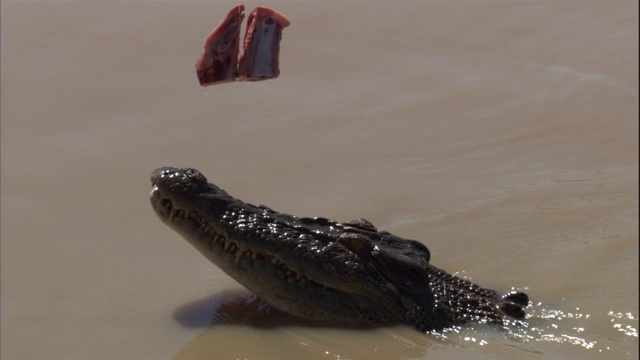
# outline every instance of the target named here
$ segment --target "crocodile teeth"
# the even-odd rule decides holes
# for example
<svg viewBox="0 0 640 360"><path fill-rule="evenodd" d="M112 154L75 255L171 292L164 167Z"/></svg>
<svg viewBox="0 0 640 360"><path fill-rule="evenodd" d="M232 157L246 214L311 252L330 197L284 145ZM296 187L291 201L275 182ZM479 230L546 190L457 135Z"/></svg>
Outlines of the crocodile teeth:
<svg viewBox="0 0 640 360"><path fill-rule="evenodd" d="M201 231L204 238L208 239L210 248L215 244L223 249L228 256L232 256L235 264L239 264L240 260L246 257L254 261L269 263L284 274L290 281L294 281L300 285L305 286L327 288L302 274L290 268L287 264L276 257L267 253L249 250L241 250L234 241L215 231L213 227L208 226L205 222L202 222ZM188 214L183 210L173 208L171 203L163 204L167 209L171 219L178 217L184 217ZM190 213L189 216L198 216Z"/></svg>

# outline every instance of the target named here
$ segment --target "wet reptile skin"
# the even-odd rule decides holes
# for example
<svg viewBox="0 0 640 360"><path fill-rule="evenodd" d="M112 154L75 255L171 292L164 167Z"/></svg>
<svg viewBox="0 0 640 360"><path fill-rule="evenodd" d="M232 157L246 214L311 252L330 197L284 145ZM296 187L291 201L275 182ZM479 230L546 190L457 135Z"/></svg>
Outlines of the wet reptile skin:
<svg viewBox="0 0 640 360"><path fill-rule="evenodd" d="M150 198L153 208L161 220L180 234L206 257L229 275L278 309L304 319L358 325L408 324L421 331L437 330L466 322L484 322L501 324L507 319L524 319L524 308L529 302L527 295L518 291L502 295L450 274L430 264L430 252L422 243L402 238L377 229L365 219L339 223L325 218L298 217L278 212L264 206L255 206L234 198L205 178L197 169L165 168L156 169L151 175L152 189Z"/></svg>

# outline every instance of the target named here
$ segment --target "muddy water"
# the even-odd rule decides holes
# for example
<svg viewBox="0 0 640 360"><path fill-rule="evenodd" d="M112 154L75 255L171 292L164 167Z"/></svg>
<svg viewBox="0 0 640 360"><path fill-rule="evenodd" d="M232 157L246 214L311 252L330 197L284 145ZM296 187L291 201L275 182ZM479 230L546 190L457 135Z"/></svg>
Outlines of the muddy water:
<svg viewBox="0 0 640 360"><path fill-rule="evenodd" d="M193 65L207 34L234 2L122 2L2 1L2 186L1 337L3 359L49 358L54 359L211 359L384 359L503 358L536 359L638 358L638 2L435 1L423 2L265 2L291 17L282 45L280 78L272 81L199 88ZM523 289L533 300L526 325L503 330L473 325L429 336L401 326L366 330L313 327L256 308L254 299L157 220L148 203L149 173L158 166L194 166L234 196L290 213L346 220L363 216L384 230L428 244L434 264L497 290Z"/></svg>

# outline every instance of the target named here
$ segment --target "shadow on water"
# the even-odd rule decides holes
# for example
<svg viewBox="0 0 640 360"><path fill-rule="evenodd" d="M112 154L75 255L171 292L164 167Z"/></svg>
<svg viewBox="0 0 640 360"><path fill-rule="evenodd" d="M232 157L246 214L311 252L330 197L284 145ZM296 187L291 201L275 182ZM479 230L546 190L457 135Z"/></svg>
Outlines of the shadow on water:
<svg viewBox="0 0 640 360"><path fill-rule="evenodd" d="M425 351L436 344L433 339L407 326L367 327L350 327L339 324L305 321L282 312L270 306L256 295L247 290L228 290L183 304L174 311L173 318L185 327L204 329L201 333L176 354L175 359L209 359L213 357L217 359L332 359L415 358L423 356Z"/></svg>
<svg viewBox="0 0 640 360"><path fill-rule="evenodd" d="M297 326L311 328L339 328L357 330L364 330L374 328L347 326L342 324L304 320L290 315L274 308L255 294L247 290L237 289L223 291L183 304L174 311L173 318L185 327L193 328L212 327L220 325L241 325L261 329L270 329L289 326Z"/></svg>

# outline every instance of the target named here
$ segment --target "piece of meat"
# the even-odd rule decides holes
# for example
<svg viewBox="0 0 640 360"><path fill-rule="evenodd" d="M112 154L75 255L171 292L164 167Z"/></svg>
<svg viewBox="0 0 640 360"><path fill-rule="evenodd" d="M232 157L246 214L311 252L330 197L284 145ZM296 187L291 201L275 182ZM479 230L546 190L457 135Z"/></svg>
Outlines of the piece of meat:
<svg viewBox="0 0 640 360"><path fill-rule="evenodd" d="M235 81L237 77L240 35L241 25L244 18L244 5L237 5L229 12L225 18L213 31L206 39L204 49L196 63L196 70L200 85L204 86L232 81Z"/></svg>
<svg viewBox="0 0 640 360"><path fill-rule="evenodd" d="M248 80L255 81L276 78L279 74L279 46L282 36L282 32L284 28L290 25L288 18L284 15L272 9L264 7L258 7L250 13L247 22L247 30L245 34L243 53L240 58L239 63L239 75L242 80Z"/></svg>
<svg viewBox="0 0 640 360"><path fill-rule="evenodd" d="M200 85L205 86L223 83L231 81L256 81L276 78L279 74L279 46L282 36L282 30L291 24L286 16L272 9L265 7L258 7L252 11L248 18L247 29L245 34L242 54L240 54L240 29L244 16L244 5L237 5L229 12L225 18L213 31L206 40L204 50L196 63L196 70Z"/></svg>

